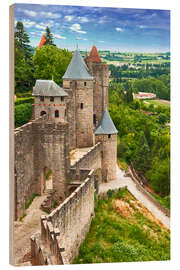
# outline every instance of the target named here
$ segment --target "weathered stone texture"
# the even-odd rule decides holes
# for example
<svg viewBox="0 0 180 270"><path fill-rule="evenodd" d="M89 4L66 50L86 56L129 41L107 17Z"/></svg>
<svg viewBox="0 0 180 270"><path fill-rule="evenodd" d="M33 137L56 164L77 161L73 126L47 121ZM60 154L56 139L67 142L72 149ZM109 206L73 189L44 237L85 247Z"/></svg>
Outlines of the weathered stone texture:
<svg viewBox="0 0 180 270"><path fill-rule="evenodd" d="M102 177L103 181L107 181L107 182L115 179L116 177L116 173L117 155L117 134L112 134L114 135L100 135L96 136L96 142L101 142L102 144Z"/></svg>
<svg viewBox="0 0 180 270"><path fill-rule="evenodd" d="M53 188L56 191L55 196L58 201L60 201L66 197L67 187L66 181L70 166L69 155L68 124L64 122L59 124L40 119L41 120L36 120L25 125L20 128L15 130L15 183L16 195L15 208L17 218L23 215L25 203L30 199L33 193L43 194L45 187L45 173L47 168L52 170Z"/></svg>
<svg viewBox="0 0 180 270"><path fill-rule="evenodd" d="M33 103L34 118L37 119L40 117L42 112L44 112L49 116L49 120L56 122L56 123L61 122L67 121L67 109L66 107L67 97L54 97L54 101L50 101L50 97L44 97L44 101L41 101L40 97L37 97L36 95L34 105ZM55 117L55 112L58 111L59 113L59 117Z"/></svg>
<svg viewBox="0 0 180 270"><path fill-rule="evenodd" d="M90 62L87 63L87 64L91 73L92 74L94 78L93 97L93 114L96 115L96 123L95 127L98 124L104 112L106 105L108 108L108 96L109 76L109 70L108 65L100 63Z"/></svg>
<svg viewBox="0 0 180 270"><path fill-rule="evenodd" d="M83 183L61 204L49 215L41 217L41 249L38 249L38 241L39 237L32 237L32 253L35 258L33 258L33 265L40 265L41 263L38 258L40 251L42 255L42 250L49 250L49 257L51 257L50 254L54 256L55 264L64 264L71 263L74 257L78 255L78 251L80 245L84 239L89 229L94 212L94 180L93 169L88 175L87 179ZM48 264L47 260L43 260Z"/></svg>

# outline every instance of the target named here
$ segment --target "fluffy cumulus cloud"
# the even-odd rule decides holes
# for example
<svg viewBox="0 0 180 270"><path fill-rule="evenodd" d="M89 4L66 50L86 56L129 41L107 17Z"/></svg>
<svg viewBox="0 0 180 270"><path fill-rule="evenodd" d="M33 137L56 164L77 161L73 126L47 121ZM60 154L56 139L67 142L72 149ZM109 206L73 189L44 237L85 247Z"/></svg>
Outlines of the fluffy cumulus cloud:
<svg viewBox="0 0 180 270"><path fill-rule="evenodd" d="M79 16L78 18L79 22L84 23L89 22L89 19L86 17L81 17Z"/></svg>
<svg viewBox="0 0 180 270"><path fill-rule="evenodd" d="M33 21L27 20L25 19L22 21L25 28L29 28L35 26L36 23Z"/></svg>
<svg viewBox="0 0 180 270"><path fill-rule="evenodd" d="M45 18L49 18L56 19L61 17L61 15L56 13L48 12L44 12L43 10L41 13L40 11L40 16Z"/></svg>
<svg viewBox="0 0 180 270"><path fill-rule="evenodd" d="M34 11L30 10L24 10L24 13L29 16L32 17L34 17L38 14Z"/></svg>
<svg viewBox="0 0 180 270"><path fill-rule="evenodd" d="M68 15L66 17L65 15L65 20L68 21L72 21L74 17L75 16Z"/></svg>
<svg viewBox="0 0 180 270"><path fill-rule="evenodd" d="M83 34L86 34L86 31L81 30L81 28L80 24L73 24L70 28L72 31Z"/></svg>
<svg viewBox="0 0 180 270"><path fill-rule="evenodd" d="M114 28L117 30L115 31L121 32L125 31L121 28L119 27Z"/></svg>
<svg viewBox="0 0 180 270"><path fill-rule="evenodd" d="M65 40L67 38L58 34L54 34L54 37L58 39Z"/></svg>
<svg viewBox="0 0 180 270"><path fill-rule="evenodd" d="M38 29L42 29L45 30L47 26L49 27L53 27L54 23L53 21L48 21L50 22L37 24L34 26Z"/></svg>

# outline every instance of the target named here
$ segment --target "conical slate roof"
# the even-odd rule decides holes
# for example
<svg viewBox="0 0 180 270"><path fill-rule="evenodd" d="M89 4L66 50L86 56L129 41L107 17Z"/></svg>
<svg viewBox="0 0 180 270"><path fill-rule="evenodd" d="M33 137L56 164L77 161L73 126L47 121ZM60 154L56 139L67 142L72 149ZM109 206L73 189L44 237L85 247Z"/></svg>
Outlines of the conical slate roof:
<svg viewBox="0 0 180 270"><path fill-rule="evenodd" d="M66 71L63 77L62 77L63 79L80 80L93 80L93 78L90 74L88 69L83 59L78 50L76 50Z"/></svg>
<svg viewBox="0 0 180 270"><path fill-rule="evenodd" d="M107 134L117 134L118 132L113 122L107 109L108 108L106 108L102 117L94 133L96 134L94 135Z"/></svg>
<svg viewBox="0 0 180 270"><path fill-rule="evenodd" d="M45 43L46 42L46 38L45 35L43 35L40 42L38 46L38 48L42 47Z"/></svg>
<svg viewBox="0 0 180 270"><path fill-rule="evenodd" d="M92 49L88 58L87 59L88 62L100 62L101 63L102 62L100 58L99 54L95 45L92 47Z"/></svg>
<svg viewBox="0 0 180 270"><path fill-rule="evenodd" d="M35 87L34 86L32 95L37 96L60 96L58 97L64 96L68 96L68 94L58 85L52 80L36 80Z"/></svg>

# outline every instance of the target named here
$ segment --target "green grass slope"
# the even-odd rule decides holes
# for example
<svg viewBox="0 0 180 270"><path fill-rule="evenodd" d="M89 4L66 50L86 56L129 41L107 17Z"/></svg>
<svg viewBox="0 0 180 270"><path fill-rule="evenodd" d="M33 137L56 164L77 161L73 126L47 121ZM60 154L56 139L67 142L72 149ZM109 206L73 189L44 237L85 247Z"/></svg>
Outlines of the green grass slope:
<svg viewBox="0 0 180 270"><path fill-rule="evenodd" d="M111 196L107 199L96 200L95 215L88 233L83 243L81 244L78 257L74 259L73 264L99 263L125 262L142 261L153 261L170 260L170 234L168 229L164 227L162 223L159 221L125 189L121 189L116 195ZM113 195L110 192L109 195Z"/></svg>

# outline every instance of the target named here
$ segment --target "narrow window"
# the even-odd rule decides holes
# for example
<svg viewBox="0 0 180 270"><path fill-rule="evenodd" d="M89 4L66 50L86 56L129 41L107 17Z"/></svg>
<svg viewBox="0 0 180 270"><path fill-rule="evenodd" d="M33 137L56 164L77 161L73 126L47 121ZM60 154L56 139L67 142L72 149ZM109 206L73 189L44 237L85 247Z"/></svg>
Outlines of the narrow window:
<svg viewBox="0 0 180 270"><path fill-rule="evenodd" d="M67 112L66 108L65 111L65 117L67 113Z"/></svg>
<svg viewBox="0 0 180 270"><path fill-rule="evenodd" d="M44 101L44 96L40 96L40 101Z"/></svg>
<svg viewBox="0 0 180 270"><path fill-rule="evenodd" d="M81 103L80 106L81 109L83 109L83 103Z"/></svg>
<svg viewBox="0 0 180 270"><path fill-rule="evenodd" d="M54 97L50 97L50 101L53 102L54 102Z"/></svg>
<svg viewBox="0 0 180 270"><path fill-rule="evenodd" d="M59 111L57 109L55 112L55 117L58 118L59 116Z"/></svg>
<svg viewBox="0 0 180 270"><path fill-rule="evenodd" d="M96 114L94 114L93 117L93 122L95 126L96 124Z"/></svg>
<svg viewBox="0 0 180 270"><path fill-rule="evenodd" d="M46 114L46 112L45 111L41 111L40 116L42 116Z"/></svg>
<svg viewBox="0 0 180 270"><path fill-rule="evenodd" d="M108 134L108 138L111 138L111 134Z"/></svg>
<svg viewBox="0 0 180 270"><path fill-rule="evenodd" d="M84 82L84 86L88 85L86 84L88 83Z"/></svg>
<svg viewBox="0 0 180 270"><path fill-rule="evenodd" d="M64 101L64 97L61 97L61 101Z"/></svg>

